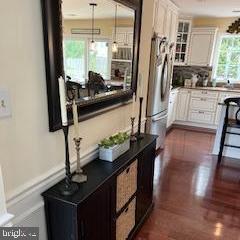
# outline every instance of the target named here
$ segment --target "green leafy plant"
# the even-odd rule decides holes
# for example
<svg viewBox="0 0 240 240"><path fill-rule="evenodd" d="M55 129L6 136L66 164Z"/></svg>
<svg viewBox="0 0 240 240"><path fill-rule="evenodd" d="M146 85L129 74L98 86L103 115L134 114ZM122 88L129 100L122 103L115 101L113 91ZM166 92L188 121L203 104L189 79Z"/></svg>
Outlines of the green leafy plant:
<svg viewBox="0 0 240 240"><path fill-rule="evenodd" d="M129 134L125 132L123 133L120 132L114 135L104 139L100 142L99 147L102 147L108 149L111 147L116 146L114 145L119 145L123 143L128 139L130 138Z"/></svg>

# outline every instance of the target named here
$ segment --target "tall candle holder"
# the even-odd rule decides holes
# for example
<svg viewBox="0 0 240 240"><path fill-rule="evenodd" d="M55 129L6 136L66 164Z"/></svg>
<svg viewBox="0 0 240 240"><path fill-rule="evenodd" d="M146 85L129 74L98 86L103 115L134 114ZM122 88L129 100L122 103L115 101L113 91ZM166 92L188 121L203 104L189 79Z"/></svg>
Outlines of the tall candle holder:
<svg viewBox="0 0 240 240"><path fill-rule="evenodd" d="M143 97L139 97L139 103L140 101L139 107L139 111L138 126L138 131L136 137L138 140L144 139L143 138L143 136L141 134L141 125L142 113L142 109Z"/></svg>
<svg viewBox="0 0 240 240"><path fill-rule="evenodd" d="M133 142L137 141L137 139L134 132L134 129L135 117L131 117L131 130L130 141Z"/></svg>
<svg viewBox="0 0 240 240"><path fill-rule="evenodd" d="M59 190L62 195L67 196L73 195L78 189L78 188L77 184L72 182L72 175L70 169L69 152L68 135L69 130L69 126L62 126L63 132L64 132L65 142L65 171L66 171L65 175L65 180L63 184L61 186L60 184Z"/></svg>
<svg viewBox="0 0 240 240"><path fill-rule="evenodd" d="M87 176L83 174L83 171L81 167L80 158L80 146L82 138L75 138L73 139L75 143L75 147L77 155L77 168L75 174L74 176L73 174L72 180L73 182L82 183L87 181Z"/></svg>

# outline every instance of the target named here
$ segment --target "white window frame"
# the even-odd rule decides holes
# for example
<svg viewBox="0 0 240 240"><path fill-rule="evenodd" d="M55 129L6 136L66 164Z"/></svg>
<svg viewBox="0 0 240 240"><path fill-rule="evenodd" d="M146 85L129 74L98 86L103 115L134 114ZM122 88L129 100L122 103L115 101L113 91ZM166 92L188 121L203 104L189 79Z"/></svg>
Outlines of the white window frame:
<svg viewBox="0 0 240 240"><path fill-rule="evenodd" d="M224 33L223 32L218 34L217 41L215 49L215 53L213 67L213 78L216 79L217 82L227 82L228 79L221 79L217 78L216 74L217 74L219 58L220 54L220 50L222 39L225 37L240 37L240 35L236 34ZM238 79L234 81L230 80L234 83L236 83L240 81L240 79Z"/></svg>
<svg viewBox="0 0 240 240"><path fill-rule="evenodd" d="M88 77L89 67L89 51L90 43L92 39L92 36L88 35L78 36L80 35L64 35L64 40L81 40L85 41L86 46L85 53L85 79L89 78ZM112 53L111 48L112 40L108 38L104 37L100 37L98 36L93 38L98 41L108 42L109 45L108 50L108 75L106 80L112 79L111 78L111 65Z"/></svg>

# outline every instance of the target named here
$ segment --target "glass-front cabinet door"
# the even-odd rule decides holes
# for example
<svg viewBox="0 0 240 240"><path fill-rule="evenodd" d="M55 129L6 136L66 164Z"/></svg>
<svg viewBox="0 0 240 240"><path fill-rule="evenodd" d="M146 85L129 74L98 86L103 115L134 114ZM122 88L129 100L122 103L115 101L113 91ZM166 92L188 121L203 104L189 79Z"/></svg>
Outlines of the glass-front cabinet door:
<svg viewBox="0 0 240 240"><path fill-rule="evenodd" d="M177 36L176 45L176 46L175 65L183 65L187 64L187 61L188 47L191 31L191 20L179 20Z"/></svg>

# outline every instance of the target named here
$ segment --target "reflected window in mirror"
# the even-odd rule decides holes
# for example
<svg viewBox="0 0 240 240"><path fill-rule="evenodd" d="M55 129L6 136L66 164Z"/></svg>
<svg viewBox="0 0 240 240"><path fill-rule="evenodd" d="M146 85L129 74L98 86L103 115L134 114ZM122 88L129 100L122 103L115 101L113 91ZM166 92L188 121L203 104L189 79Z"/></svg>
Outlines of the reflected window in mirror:
<svg viewBox="0 0 240 240"><path fill-rule="evenodd" d="M135 13L134 10L113 1L105 0L99 0L95 1L96 5L90 6L88 1L84 0L78 1L63 0L62 10L63 22L63 41L64 71L67 78L78 90L78 97L83 100L96 97L96 95L110 94L114 94L119 91L123 91L130 90L132 85L133 51L133 45ZM94 48L91 46L94 41Z"/></svg>

